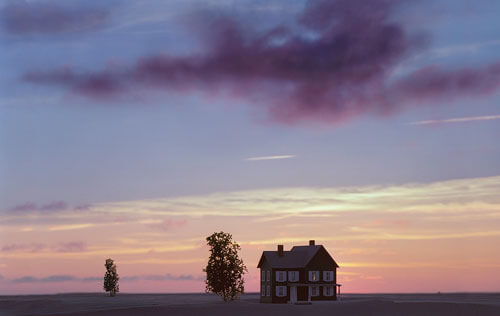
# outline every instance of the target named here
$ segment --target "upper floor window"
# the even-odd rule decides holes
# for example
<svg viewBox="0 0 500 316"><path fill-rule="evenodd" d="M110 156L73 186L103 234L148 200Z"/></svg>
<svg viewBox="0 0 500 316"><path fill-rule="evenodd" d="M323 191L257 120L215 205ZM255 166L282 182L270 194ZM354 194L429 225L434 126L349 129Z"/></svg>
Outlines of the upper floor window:
<svg viewBox="0 0 500 316"><path fill-rule="evenodd" d="M285 286L276 286L276 296L281 297L283 297L287 295L287 287Z"/></svg>
<svg viewBox="0 0 500 316"><path fill-rule="evenodd" d="M311 288L311 296L319 296L319 287L317 286L313 286L309 288Z"/></svg>
<svg viewBox="0 0 500 316"><path fill-rule="evenodd" d="M267 271L267 281L271 281L271 271Z"/></svg>
<svg viewBox="0 0 500 316"><path fill-rule="evenodd" d="M276 281L279 282L285 282L287 278L286 277L286 271L276 271Z"/></svg>
<svg viewBox="0 0 500 316"><path fill-rule="evenodd" d="M289 271L288 274L288 280L292 282L296 282L299 281L299 272L297 271Z"/></svg>
<svg viewBox="0 0 500 316"><path fill-rule="evenodd" d="M309 281L311 281L316 282L314 281L319 281L320 276L319 271L309 271Z"/></svg>
<svg viewBox="0 0 500 316"><path fill-rule="evenodd" d="M326 281L333 281L334 272L332 271L323 271L323 280Z"/></svg>
<svg viewBox="0 0 500 316"><path fill-rule="evenodd" d="M266 272L267 271L263 270L261 272L261 280L262 282L266 281Z"/></svg>

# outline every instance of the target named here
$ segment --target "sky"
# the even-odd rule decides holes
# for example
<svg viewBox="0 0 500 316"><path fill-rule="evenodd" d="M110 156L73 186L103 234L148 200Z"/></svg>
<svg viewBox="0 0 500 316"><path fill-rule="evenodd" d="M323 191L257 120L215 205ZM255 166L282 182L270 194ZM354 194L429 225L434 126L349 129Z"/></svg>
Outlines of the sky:
<svg viewBox="0 0 500 316"><path fill-rule="evenodd" d="M245 290L259 291L259 274L256 267L262 251L307 244L311 238L324 245L339 265L338 280L344 293L500 291L500 68L499 1L435 0L431 1L361 0L256 0L166 1L0 0L0 278L0 294L24 294L102 291L105 258L113 258L118 266L121 292L202 292L209 251L204 238L217 231L229 232L242 247L241 255L247 267Z"/></svg>

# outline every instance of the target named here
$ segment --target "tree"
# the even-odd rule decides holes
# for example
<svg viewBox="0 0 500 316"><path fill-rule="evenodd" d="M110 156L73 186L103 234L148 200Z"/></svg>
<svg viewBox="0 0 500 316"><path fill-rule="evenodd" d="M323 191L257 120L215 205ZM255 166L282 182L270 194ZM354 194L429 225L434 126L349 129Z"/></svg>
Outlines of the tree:
<svg viewBox="0 0 500 316"><path fill-rule="evenodd" d="M106 272L104 278L104 289L106 292L110 292L110 296L115 296L119 291L119 284L118 286L119 277L117 273L117 268L112 259L108 258L105 262Z"/></svg>
<svg viewBox="0 0 500 316"><path fill-rule="evenodd" d="M210 236L206 238L207 243L210 248L210 256L206 268L202 270L206 273L206 292L211 292L223 297L224 302L231 301L237 298L239 294L244 294L244 283L243 274L248 271L243 262L239 257L238 252L241 248L238 244L232 241L232 234L222 232L214 233Z"/></svg>

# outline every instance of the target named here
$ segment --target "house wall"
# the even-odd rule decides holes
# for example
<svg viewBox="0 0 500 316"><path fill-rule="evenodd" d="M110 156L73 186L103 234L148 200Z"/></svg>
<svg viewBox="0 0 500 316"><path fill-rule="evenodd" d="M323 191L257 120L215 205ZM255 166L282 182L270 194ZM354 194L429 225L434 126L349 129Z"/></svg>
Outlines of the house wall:
<svg viewBox="0 0 500 316"><path fill-rule="evenodd" d="M337 268L335 264L327 252L323 247L317 253L311 260L305 270L306 272L307 283L312 285L317 284L320 286L320 291L319 296L312 296L311 299L313 301L328 300L336 300L337 298L335 285L337 280L336 273ZM323 288L322 284L330 284L335 287L333 287L334 296L323 296ZM313 282L308 280L309 271L320 271L320 278L318 282ZM333 271L333 281L327 281L323 280L323 271Z"/></svg>
<svg viewBox="0 0 500 316"><path fill-rule="evenodd" d="M271 299L261 297L261 302L274 303L287 303L290 299L290 287L296 284L305 284L319 286L319 296L311 296L311 301L337 300L336 291L336 267L332 265L326 266L314 265L312 269L286 268L272 269L271 278L272 278L271 289L272 294ZM299 271L299 282L292 282L288 281L288 271ZM317 282L309 281L309 271L320 271L320 278ZM276 271L285 271L287 274L287 281L283 282L278 282L276 276ZM276 286L287 286L287 295L283 297L277 296L276 290ZM325 296L323 292L323 286L330 285L333 287L333 296ZM323 280L323 271L333 271L333 281L327 281Z"/></svg>
<svg viewBox="0 0 500 316"><path fill-rule="evenodd" d="M260 279L261 289L263 285L264 286L270 286L271 294L271 296L262 296L262 294L260 291L260 302L263 303L272 303L272 299L273 287L272 281L267 281L267 274L266 276L266 280L262 280L262 271L270 271L272 270L266 261L265 260L260 270ZM271 271L271 280L273 280L272 273Z"/></svg>

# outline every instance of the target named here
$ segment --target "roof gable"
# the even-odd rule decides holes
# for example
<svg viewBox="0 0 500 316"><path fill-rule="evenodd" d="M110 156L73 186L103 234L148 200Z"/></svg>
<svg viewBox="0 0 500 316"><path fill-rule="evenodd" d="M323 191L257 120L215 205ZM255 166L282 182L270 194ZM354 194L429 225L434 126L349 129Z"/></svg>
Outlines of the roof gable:
<svg viewBox="0 0 500 316"><path fill-rule="evenodd" d="M321 248L316 251L316 252L306 265L307 267L312 266L318 267L319 266L333 266L336 268L340 267L338 265L328 252L322 245Z"/></svg>

